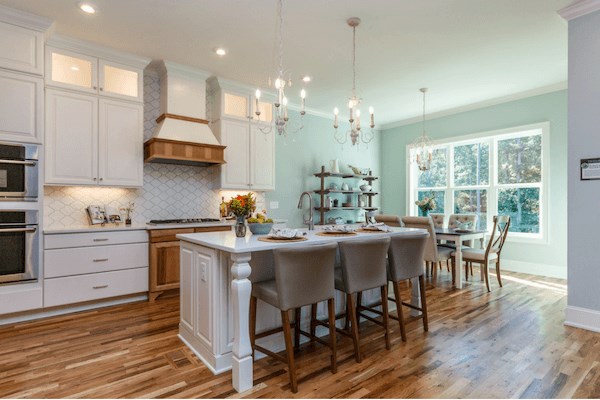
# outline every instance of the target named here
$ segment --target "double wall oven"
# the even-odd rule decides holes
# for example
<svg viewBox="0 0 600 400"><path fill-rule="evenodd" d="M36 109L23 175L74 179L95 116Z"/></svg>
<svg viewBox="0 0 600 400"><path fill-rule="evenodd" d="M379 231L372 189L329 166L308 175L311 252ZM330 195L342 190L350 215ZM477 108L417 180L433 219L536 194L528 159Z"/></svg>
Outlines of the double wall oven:
<svg viewBox="0 0 600 400"><path fill-rule="evenodd" d="M31 203L38 201L38 146L25 144L0 143L0 285L34 281L38 279L39 272L40 252L39 208Z"/></svg>

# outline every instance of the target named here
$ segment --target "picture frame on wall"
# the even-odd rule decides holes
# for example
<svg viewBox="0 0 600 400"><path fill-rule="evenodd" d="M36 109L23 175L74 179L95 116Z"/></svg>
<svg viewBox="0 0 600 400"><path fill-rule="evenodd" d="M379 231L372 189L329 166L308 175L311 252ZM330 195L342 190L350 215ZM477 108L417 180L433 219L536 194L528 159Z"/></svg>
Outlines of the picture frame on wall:
<svg viewBox="0 0 600 400"><path fill-rule="evenodd" d="M600 158L590 158L586 159L580 159L580 180L600 180Z"/></svg>

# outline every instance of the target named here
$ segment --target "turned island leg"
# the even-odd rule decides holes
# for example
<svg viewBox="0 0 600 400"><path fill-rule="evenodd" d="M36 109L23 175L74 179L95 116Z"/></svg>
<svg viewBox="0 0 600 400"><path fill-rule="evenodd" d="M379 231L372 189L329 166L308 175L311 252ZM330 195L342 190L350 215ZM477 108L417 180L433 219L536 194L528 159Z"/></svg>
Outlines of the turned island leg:
<svg viewBox="0 0 600 400"><path fill-rule="evenodd" d="M234 329L233 336L232 374L233 386L236 391L241 392L245 391L253 387L253 364L252 351L249 334L249 306L251 291L251 283L248 278L251 272L251 268L249 262L251 258L251 253L242 253L238 254L231 254L231 258L233 262L231 269L233 278L231 283L231 287Z"/></svg>

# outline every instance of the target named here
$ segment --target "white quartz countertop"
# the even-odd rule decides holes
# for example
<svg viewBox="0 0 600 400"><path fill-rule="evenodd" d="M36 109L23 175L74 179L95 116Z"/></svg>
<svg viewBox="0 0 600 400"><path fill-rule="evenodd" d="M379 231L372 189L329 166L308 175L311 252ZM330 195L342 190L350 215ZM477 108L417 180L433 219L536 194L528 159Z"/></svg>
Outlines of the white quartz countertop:
<svg viewBox="0 0 600 400"><path fill-rule="evenodd" d="M234 231L226 232L213 232L182 234L176 235L180 240L232 253L244 253L274 249L284 247L295 247L322 243L373 239L388 236L408 235L409 236L423 236L428 235L427 231L423 229L403 228L392 228L392 232L362 233L358 231L356 235L340 236L325 236L315 235L320 230L310 231L306 231L308 240L304 241L276 243L259 241L258 238L265 235L253 235L249 232L244 238L236 238Z"/></svg>
<svg viewBox="0 0 600 400"><path fill-rule="evenodd" d="M121 224L117 225L108 223L103 226L101 225L87 225L60 227L47 227L43 229L44 234L55 234L78 233L97 232L120 231L143 230L179 229L207 227L233 226L236 222L233 220L227 220L223 222L211 222L182 224L167 224L159 225L137 224L127 225Z"/></svg>

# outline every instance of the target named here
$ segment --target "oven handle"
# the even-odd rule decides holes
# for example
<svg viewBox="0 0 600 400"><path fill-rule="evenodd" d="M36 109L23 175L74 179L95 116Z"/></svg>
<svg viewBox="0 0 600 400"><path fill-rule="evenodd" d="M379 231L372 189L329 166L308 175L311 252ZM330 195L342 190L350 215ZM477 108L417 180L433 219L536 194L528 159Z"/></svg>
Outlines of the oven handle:
<svg viewBox="0 0 600 400"><path fill-rule="evenodd" d="M15 164L28 166L35 167L37 164L37 162L35 161L21 160L14 160L0 159L0 164Z"/></svg>
<svg viewBox="0 0 600 400"><path fill-rule="evenodd" d="M0 228L0 233L27 232L36 232L37 230L36 226L31 228Z"/></svg>

